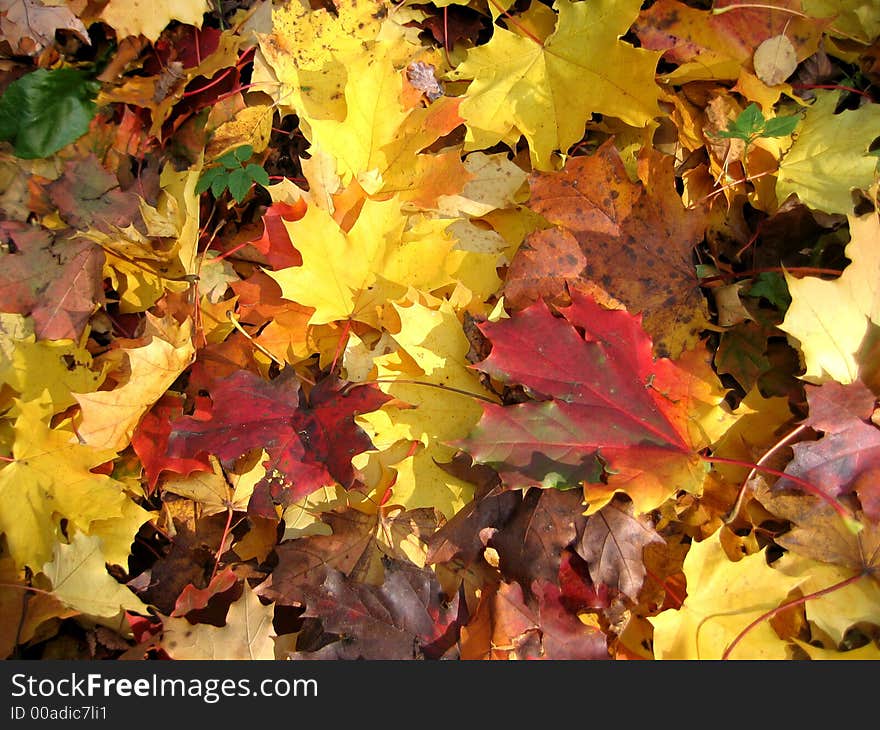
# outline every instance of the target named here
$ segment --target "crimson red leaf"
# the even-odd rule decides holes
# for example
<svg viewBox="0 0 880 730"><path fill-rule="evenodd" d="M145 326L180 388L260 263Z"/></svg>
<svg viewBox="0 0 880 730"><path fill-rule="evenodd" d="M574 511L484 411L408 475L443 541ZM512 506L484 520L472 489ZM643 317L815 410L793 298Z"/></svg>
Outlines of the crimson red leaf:
<svg viewBox="0 0 880 730"><path fill-rule="evenodd" d="M206 457L182 458L174 458L168 454L168 440L171 433L171 420L183 416L183 399L169 391L164 394L141 420L134 432L131 441L132 447L142 463L147 481L147 493L152 493L163 470L167 470L182 475L188 475L196 471L212 472L210 461Z"/></svg>
<svg viewBox="0 0 880 730"><path fill-rule="evenodd" d="M322 487L338 483L347 488L354 486L356 477L350 458L373 446L368 436L354 421L355 415L378 409L390 397L370 386L357 387L344 394L336 381L324 380L316 385L307 399L301 392L296 378L283 375L272 381L267 381L248 371L239 371L220 382L211 392L212 408L206 420L189 416L174 420L168 442L168 456L179 459L192 459L213 453L222 462L230 462L253 449L265 449L269 457L264 463L266 475L254 489L269 488L275 502L286 505Z"/></svg>
<svg viewBox="0 0 880 730"><path fill-rule="evenodd" d="M703 438L690 428L689 420L705 395L697 378L666 359L653 360L651 340L641 327L640 318L622 310L610 310L573 291L571 306L561 310L562 317L555 316L541 300L508 318L480 326L493 345L489 357L475 366L506 384L521 384L535 400L508 406L485 403L483 416L468 438L455 442L478 462L494 466L507 486L575 487L580 482L599 482L604 467L610 485L618 485L632 497L642 491L641 513L656 506L677 489L693 490L702 484L703 474L693 441Z"/></svg>

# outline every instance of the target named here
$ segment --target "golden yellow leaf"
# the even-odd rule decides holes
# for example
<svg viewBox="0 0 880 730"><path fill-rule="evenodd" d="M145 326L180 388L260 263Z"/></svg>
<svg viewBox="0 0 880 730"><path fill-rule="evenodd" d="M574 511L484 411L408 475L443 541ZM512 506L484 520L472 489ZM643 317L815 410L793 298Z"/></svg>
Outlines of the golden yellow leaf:
<svg viewBox="0 0 880 730"><path fill-rule="evenodd" d="M100 538L77 532L73 535L69 544L58 543L54 546L53 559L42 566L41 571L51 583L52 593L65 604L84 614L97 617L114 617L125 611L149 615L148 608L130 589L114 580L107 571Z"/></svg>
<svg viewBox="0 0 880 730"><path fill-rule="evenodd" d="M69 527L88 533L93 522L122 516L126 497L119 482L105 475L93 473L91 469L116 457L116 453L79 444L68 420L51 429L46 422L53 412L48 393L44 393L39 399L18 403L19 414L13 427L12 463L0 462L0 531L4 534L10 554L20 567L25 565L37 569L50 558L54 545L62 538L61 519L67 520Z"/></svg>
<svg viewBox="0 0 880 730"><path fill-rule="evenodd" d="M786 279L792 300L780 328L791 336L800 349L805 367L802 378L815 384L830 379L846 384L858 379L860 363L855 358L868 330L869 321L880 325L880 249L876 244L880 236L880 216L875 212L860 217L848 216L851 239L845 250L846 256L851 262L837 279L829 281L814 277L796 278L786 272Z"/></svg>
<svg viewBox="0 0 880 730"><path fill-rule="evenodd" d="M90 392L97 388L104 379L104 371L91 369L93 365L91 353L69 340L45 340L37 341L32 329L21 315L0 313L0 384L5 384L15 392L20 401L30 401L39 397L44 390L48 392L53 412L58 413L76 402L71 392ZM4 408L13 406L12 397L0 399ZM15 415L14 411L6 414Z"/></svg>
<svg viewBox="0 0 880 730"><path fill-rule="evenodd" d="M191 335L192 321L188 319L180 327L170 316L164 321L147 312L146 345L123 349L127 365L127 381L111 390L74 395L81 408L81 418L77 426L77 431L82 442L95 448L120 451L130 443L132 433L142 417L170 386L190 363L195 353Z"/></svg>
<svg viewBox="0 0 880 730"><path fill-rule="evenodd" d="M548 37L528 37L496 25L490 43L470 49L466 61L449 74L452 80L472 80L460 109L468 128L464 150L486 149L502 141L512 143L522 134L528 140L533 167L544 170L553 169L555 152L565 154L572 145L583 137L585 124L594 113L615 117L635 127L644 127L661 114L658 102L659 88L655 82L655 69L661 54L632 46L620 40L638 15L641 4L638 0L599 0L590 3L556 0L553 7L559 12L556 28Z"/></svg>
<svg viewBox="0 0 880 730"><path fill-rule="evenodd" d="M163 617L163 632L160 645L174 660L271 660L275 659L274 646L275 633L273 627L274 605L264 605L245 580L241 597L230 605L224 626L220 627L205 623L192 624L185 618Z"/></svg>
<svg viewBox="0 0 880 730"><path fill-rule="evenodd" d="M765 551L743 557L737 562L729 561L717 532L701 542L692 543L683 565L689 593L680 609L668 609L649 619L654 628L654 653L656 659L687 660L719 660L733 641L755 620L785 602L788 593L803 582L803 578L789 576L767 565ZM731 659L763 660L786 659L786 645L778 636L767 620L758 623L745 634L730 654Z"/></svg>
<svg viewBox="0 0 880 730"><path fill-rule="evenodd" d="M177 20L184 24L201 28L204 14L212 9L209 0L135 0L109 0L100 13L100 19L115 30L119 40L129 36L144 35L149 41L155 41L172 20Z"/></svg>

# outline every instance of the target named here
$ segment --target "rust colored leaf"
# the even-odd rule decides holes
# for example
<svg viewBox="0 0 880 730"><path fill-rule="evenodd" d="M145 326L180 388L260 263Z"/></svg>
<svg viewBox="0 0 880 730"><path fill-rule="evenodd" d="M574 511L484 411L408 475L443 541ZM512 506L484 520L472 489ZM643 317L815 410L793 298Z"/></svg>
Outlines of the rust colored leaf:
<svg viewBox="0 0 880 730"><path fill-rule="evenodd" d="M702 239L708 222L703 210L686 210L674 188L671 157L654 154L641 161L642 182L632 183L611 139L590 156L570 158L562 172L534 173L530 179L531 192L530 207L556 226L530 234L513 259L504 288L507 301L513 308L523 308L540 297L557 304L565 301L565 285L586 281L596 284L624 303L630 311L643 314L644 326L653 339L656 354L674 357L694 345L709 316L691 258L693 247Z"/></svg>

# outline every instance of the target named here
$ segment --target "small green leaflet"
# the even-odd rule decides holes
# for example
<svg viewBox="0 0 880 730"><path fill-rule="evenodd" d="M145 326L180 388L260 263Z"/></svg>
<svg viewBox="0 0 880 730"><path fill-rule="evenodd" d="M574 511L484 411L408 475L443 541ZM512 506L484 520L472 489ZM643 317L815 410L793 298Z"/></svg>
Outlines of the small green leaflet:
<svg viewBox="0 0 880 730"><path fill-rule="evenodd" d="M228 188L236 203L241 203L244 199L252 184L256 183L265 187L270 184L267 172L260 166L254 163L243 165L253 154L253 149L251 145L244 145L226 153L216 160L218 165L207 169L199 180L195 193L200 194L209 188L216 199Z"/></svg>
<svg viewBox="0 0 880 730"><path fill-rule="evenodd" d="M12 142L15 156L27 159L34 159L48 157L85 134L96 112L95 98L101 86L82 71L69 68L51 70L39 69L23 76L10 84L0 99L0 140Z"/></svg>
<svg viewBox="0 0 880 730"><path fill-rule="evenodd" d="M727 130L722 130L713 135L718 138L731 138L740 139L749 144L759 138L781 137L792 133L801 118L796 115L765 119L757 104L753 102L740 113L736 120L729 123Z"/></svg>

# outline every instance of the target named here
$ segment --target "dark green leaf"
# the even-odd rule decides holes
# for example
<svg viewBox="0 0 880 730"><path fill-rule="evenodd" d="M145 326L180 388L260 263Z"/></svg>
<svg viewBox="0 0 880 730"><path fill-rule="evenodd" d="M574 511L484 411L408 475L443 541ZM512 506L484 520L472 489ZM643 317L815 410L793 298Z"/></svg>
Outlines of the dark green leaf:
<svg viewBox="0 0 880 730"><path fill-rule="evenodd" d="M219 177L224 176L225 171L220 168L214 167L216 168L210 168L203 173L198 182L195 190L196 194L200 194L210 188L214 182Z"/></svg>
<svg viewBox="0 0 880 730"><path fill-rule="evenodd" d="M270 183L268 174L264 168L256 164L253 163L248 165L245 169L250 178L257 183L265 187L267 187Z"/></svg>
<svg viewBox="0 0 880 730"><path fill-rule="evenodd" d="M249 159L253 154L253 147L250 145L244 145L235 149L233 153L236 159L241 163L242 163Z"/></svg>
<svg viewBox="0 0 880 730"><path fill-rule="evenodd" d="M232 170L240 168L240 162L235 158L234 151L230 151L221 156L217 161L224 166L227 170Z"/></svg>
<svg viewBox="0 0 880 730"><path fill-rule="evenodd" d="M219 198L227 187L228 179L226 173L218 176L212 181L211 190L215 198Z"/></svg>
<svg viewBox="0 0 880 730"><path fill-rule="evenodd" d="M734 128L739 131L744 133L748 136L759 134L764 125L765 119L759 107L753 102L740 113L734 124Z"/></svg>
<svg viewBox="0 0 880 730"><path fill-rule="evenodd" d="M230 173L228 179L228 186L231 194L237 203L241 203L246 195L252 184L252 179L242 167Z"/></svg>
<svg viewBox="0 0 880 730"><path fill-rule="evenodd" d="M783 276L777 272L761 272L756 278L755 282L750 288L747 296L759 298L763 297L781 312L786 312L791 302L791 297L785 280Z"/></svg>
<svg viewBox="0 0 880 730"><path fill-rule="evenodd" d="M800 116L791 116L777 117L766 121L762 132L762 136L767 137L780 137L790 135L795 128L800 120Z"/></svg>
<svg viewBox="0 0 880 730"><path fill-rule="evenodd" d="M20 78L10 84L0 100L0 139L12 142L15 154L22 158L31 159L48 157L85 134L96 111L94 99L100 86L80 70L62 68L54 70L39 69Z"/></svg>

